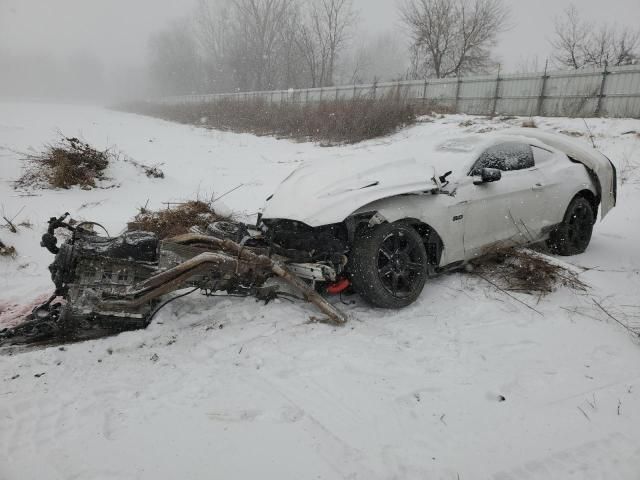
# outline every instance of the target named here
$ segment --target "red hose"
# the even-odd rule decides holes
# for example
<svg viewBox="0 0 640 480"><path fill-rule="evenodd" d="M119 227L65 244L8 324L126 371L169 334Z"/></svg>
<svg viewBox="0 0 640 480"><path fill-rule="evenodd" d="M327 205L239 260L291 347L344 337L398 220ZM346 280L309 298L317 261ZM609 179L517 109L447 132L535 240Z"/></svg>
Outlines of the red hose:
<svg viewBox="0 0 640 480"><path fill-rule="evenodd" d="M345 291L351 285L350 280L346 278L343 278L336 282L332 284L327 287L327 291L329 294L336 295L341 293Z"/></svg>

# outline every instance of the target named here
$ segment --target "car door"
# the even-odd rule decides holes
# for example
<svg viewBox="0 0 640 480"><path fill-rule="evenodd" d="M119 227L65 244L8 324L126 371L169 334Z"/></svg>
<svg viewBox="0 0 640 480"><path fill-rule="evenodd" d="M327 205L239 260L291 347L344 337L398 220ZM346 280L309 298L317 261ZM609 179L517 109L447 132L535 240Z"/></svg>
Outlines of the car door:
<svg viewBox="0 0 640 480"><path fill-rule="evenodd" d="M465 202L465 217L464 240L465 256L467 260L484 254L487 249L496 244L515 245L530 243L539 239L544 213L543 178L535 162L531 146L524 143L511 141L499 143L490 147L482 153L461 185L459 200ZM476 184L483 168L491 168L500 170L503 176L499 181Z"/></svg>

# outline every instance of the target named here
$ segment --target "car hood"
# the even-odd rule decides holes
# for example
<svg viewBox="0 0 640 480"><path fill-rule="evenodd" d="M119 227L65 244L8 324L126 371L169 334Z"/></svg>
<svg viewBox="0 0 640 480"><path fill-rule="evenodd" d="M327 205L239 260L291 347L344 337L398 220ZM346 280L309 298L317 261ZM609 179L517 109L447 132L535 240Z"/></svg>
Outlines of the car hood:
<svg viewBox="0 0 640 480"><path fill-rule="evenodd" d="M328 160L318 160L305 163L284 180L267 203L263 211L263 219L286 219L298 221L314 227L342 222L353 213L376 201L399 195L419 194L431 192L440 188L436 177L453 170L452 180L459 175L465 175L473 161L492 141L488 136L468 135L447 138L437 137L425 138L420 144L420 152L411 158L398 159L383 152L372 154L363 149L336 156Z"/></svg>
<svg viewBox="0 0 640 480"><path fill-rule="evenodd" d="M402 194L416 194L430 191L439 188L434 179L435 166L414 158L395 160L362 157L348 158L339 157L326 161L317 161L304 164L283 181L274 194L267 202L262 215L263 219L286 219L298 221L313 227L341 222L359 208L374 201Z"/></svg>

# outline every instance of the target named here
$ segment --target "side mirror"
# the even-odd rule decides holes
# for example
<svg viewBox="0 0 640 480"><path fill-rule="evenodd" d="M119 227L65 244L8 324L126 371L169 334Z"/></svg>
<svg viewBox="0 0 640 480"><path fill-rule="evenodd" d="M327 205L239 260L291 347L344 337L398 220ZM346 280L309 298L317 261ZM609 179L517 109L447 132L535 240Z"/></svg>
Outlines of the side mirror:
<svg viewBox="0 0 640 480"><path fill-rule="evenodd" d="M448 183L447 179L453 172L451 171L449 171L443 175L439 177L440 182L443 184Z"/></svg>
<svg viewBox="0 0 640 480"><path fill-rule="evenodd" d="M502 174L501 170L493 168L483 168L480 173L481 174L474 179L474 185L481 185L487 183L491 183L496 182L501 180Z"/></svg>

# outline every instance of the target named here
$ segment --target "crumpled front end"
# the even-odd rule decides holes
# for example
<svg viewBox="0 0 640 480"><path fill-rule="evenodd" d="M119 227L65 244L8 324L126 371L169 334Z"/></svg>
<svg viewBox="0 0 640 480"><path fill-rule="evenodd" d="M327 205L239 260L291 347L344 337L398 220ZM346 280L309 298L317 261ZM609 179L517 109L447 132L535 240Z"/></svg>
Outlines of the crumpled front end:
<svg viewBox="0 0 640 480"><path fill-rule="evenodd" d="M406 194L417 194L437 189L437 185L433 180L435 169L426 162L412 158L400 160L369 160L360 158L346 159L337 158L332 162L312 163L302 166L285 179L266 203L262 216L264 220L292 220L314 227L340 223L361 207L380 199Z"/></svg>

